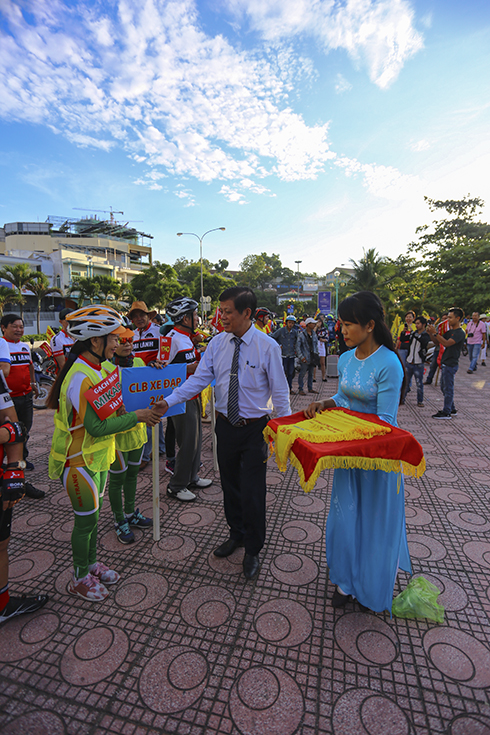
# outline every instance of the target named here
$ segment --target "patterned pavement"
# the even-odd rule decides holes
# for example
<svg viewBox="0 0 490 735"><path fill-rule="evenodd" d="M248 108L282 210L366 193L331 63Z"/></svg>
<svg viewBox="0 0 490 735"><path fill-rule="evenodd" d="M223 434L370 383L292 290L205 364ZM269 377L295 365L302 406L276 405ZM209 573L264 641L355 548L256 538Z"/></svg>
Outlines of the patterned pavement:
<svg viewBox="0 0 490 735"><path fill-rule="evenodd" d="M41 612L12 621L0 628L0 732L6 735L183 734L300 735L490 735L490 421L488 396L490 367L468 376L464 358L456 379L457 417L450 421L434 421L429 416L443 406L439 388L425 387L425 408L417 408L413 390L399 413L400 426L412 432L424 447L428 468L424 478L406 481L408 538L415 574L422 574L439 587L446 614L443 626L422 620L390 619L388 614L361 613L354 602L335 612L329 604L332 591L324 556L324 534L332 472L324 472L311 495L302 494L293 469L281 475L272 460L268 474L268 541L258 579L247 583L241 572L242 548L227 559L215 559L211 550L227 536L218 477L213 475L209 425L205 426L202 476L217 480L191 507L164 496L168 477L161 462L161 541L154 543L151 531L135 530L136 543L125 547L115 539L107 497L99 524L100 559L119 571L123 577L104 604L90 603L68 596L66 589L70 568L71 508L60 484L47 479L47 462L52 430L52 411L36 412L30 447L36 469L28 478L48 492L44 501L25 500L16 511L10 548L10 585L12 593L48 592L51 599ZM141 473L136 504L151 516L151 468ZM335 392L337 380L315 383L324 398ZM293 411L306 406L311 397L294 396ZM405 586L409 578L401 573L395 593Z"/></svg>

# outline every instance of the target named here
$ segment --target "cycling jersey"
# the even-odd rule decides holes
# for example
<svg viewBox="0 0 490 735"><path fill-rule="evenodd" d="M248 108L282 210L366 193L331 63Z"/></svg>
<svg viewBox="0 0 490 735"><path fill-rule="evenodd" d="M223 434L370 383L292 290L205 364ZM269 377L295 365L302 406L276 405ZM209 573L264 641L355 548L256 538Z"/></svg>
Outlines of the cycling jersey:
<svg viewBox="0 0 490 735"><path fill-rule="evenodd" d="M0 410L14 407L13 401L12 401L9 389L4 375L2 371L0 371ZM1 468L0 470L0 478L1 476Z"/></svg>
<svg viewBox="0 0 490 735"><path fill-rule="evenodd" d="M160 341L160 327L150 322L145 330L136 329L134 333L133 350L134 356L143 359L145 365L147 365L158 357Z"/></svg>
<svg viewBox="0 0 490 735"><path fill-rule="evenodd" d="M30 348L27 343L21 341L15 342L6 341L10 351L11 369L7 381L12 397L24 396L32 392L30 367L32 361Z"/></svg>
<svg viewBox="0 0 490 735"><path fill-rule="evenodd" d="M200 360L200 354L191 340L189 332L183 330L178 327L174 327L166 337L171 339L170 351L168 358L168 364L191 364ZM191 399L192 401L200 395L198 394Z"/></svg>
<svg viewBox="0 0 490 735"><path fill-rule="evenodd" d="M200 360L200 354L191 340L189 332L179 329L179 327L174 327L166 336L171 339L171 343L168 361L169 364L190 364Z"/></svg>
<svg viewBox="0 0 490 735"><path fill-rule="evenodd" d="M5 362L9 364L11 363L10 352L8 345L5 339L1 337L0 338L0 362Z"/></svg>
<svg viewBox="0 0 490 735"><path fill-rule="evenodd" d="M61 330L51 339L50 344L52 352L54 358L64 356L65 358L70 351L74 341L64 330Z"/></svg>

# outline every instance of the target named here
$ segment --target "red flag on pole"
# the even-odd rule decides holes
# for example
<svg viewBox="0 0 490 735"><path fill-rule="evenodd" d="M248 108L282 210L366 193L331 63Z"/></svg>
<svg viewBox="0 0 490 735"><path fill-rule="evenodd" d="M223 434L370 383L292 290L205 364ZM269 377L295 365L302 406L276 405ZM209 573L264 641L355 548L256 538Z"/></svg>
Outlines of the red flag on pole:
<svg viewBox="0 0 490 735"><path fill-rule="evenodd" d="M222 323L221 316L219 309L219 307L217 307L214 315L212 320L211 321L211 325L220 332L222 332L224 328Z"/></svg>

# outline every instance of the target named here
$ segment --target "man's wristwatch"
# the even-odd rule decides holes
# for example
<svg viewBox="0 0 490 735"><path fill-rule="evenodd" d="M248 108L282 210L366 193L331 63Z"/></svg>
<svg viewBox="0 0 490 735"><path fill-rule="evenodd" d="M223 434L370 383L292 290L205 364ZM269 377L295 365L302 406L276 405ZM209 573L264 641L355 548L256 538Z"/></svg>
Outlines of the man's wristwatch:
<svg viewBox="0 0 490 735"><path fill-rule="evenodd" d="M20 461L13 462L7 464L7 469L20 469L25 470L27 465L26 461L22 460Z"/></svg>

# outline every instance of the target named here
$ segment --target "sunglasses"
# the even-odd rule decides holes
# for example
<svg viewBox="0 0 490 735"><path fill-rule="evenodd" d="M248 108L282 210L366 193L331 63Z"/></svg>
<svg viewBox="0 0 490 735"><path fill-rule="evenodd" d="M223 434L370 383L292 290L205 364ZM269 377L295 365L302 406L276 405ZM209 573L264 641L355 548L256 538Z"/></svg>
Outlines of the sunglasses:
<svg viewBox="0 0 490 735"><path fill-rule="evenodd" d="M119 344L133 343L133 337L120 337L119 340Z"/></svg>

